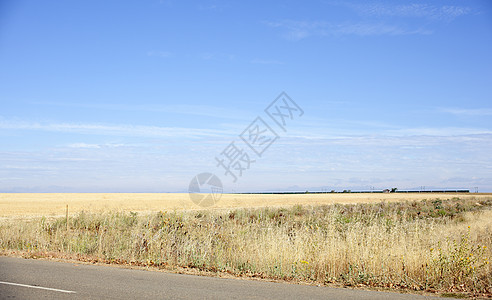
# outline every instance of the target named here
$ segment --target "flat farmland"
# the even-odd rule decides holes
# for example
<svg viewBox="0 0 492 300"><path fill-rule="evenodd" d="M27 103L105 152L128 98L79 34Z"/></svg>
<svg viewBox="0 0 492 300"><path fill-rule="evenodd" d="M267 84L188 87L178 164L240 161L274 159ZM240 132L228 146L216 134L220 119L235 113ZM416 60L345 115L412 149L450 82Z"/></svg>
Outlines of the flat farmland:
<svg viewBox="0 0 492 300"><path fill-rule="evenodd" d="M105 194L81 193L77 194L0 194L0 255L20 255L25 257L71 259L87 262L141 267L215 276L232 276L322 285L337 285L356 287L369 287L472 297L492 297L492 268L489 262L492 257L492 194L412 193L279 194L224 194L215 207L203 208L194 204L187 193L175 194ZM65 218L65 205L69 206L70 218Z"/></svg>
<svg viewBox="0 0 492 300"><path fill-rule="evenodd" d="M66 205L69 205L69 211L71 215L82 211L91 212L118 211L131 212L151 212L169 210L196 210L205 209L191 202L188 193L1 193L0 198L0 217L53 216L65 215ZM220 200L212 207L206 209L260 208L265 207L287 207L295 205L321 205L366 203L410 201L441 199L442 200L458 197L462 199L483 199L490 198L492 194L476 193L371 193L330 193L328 194L223 194Z"/></svg>

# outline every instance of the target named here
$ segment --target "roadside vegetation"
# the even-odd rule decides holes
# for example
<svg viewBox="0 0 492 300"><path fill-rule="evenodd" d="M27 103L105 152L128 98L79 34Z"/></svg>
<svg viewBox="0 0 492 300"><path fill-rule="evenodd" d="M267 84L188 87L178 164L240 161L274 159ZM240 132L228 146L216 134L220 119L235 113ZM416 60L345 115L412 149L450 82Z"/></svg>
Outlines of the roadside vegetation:
<svg viewBox="0 0 492 300"><path fill-rule="evenodd" d="M447 200L427 200L411 202L312 206L296 206L284 208L238 209L227 211L208 210L183 212L167 211L145 215L134 213L112 212L92 214L84 212L69 218L67 231L67 218L42 218L26 220L10 219L0 221L0 252L19 251L31 257L41 256L70 257L97 262L113 263L170 269L183 268L208 272L310 283L324 285L363 286L433 292L450 295L492 296L492 269L489 262L492 252L492 199L452 199Z"/></svg>

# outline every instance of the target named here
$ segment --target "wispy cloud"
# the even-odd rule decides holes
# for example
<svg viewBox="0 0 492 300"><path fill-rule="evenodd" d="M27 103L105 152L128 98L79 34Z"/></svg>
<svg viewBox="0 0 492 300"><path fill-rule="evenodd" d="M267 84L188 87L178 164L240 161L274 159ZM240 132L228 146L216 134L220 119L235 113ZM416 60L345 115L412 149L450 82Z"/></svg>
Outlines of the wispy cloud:
<svg viewBox="0 0 492 300"><path fill-rule="evenodd" d="M454 115L463 116L492 116L492 109L485 108L479 109L474 109L454 108L442 108L438 110L445 113L449 113Z"/></svg>
<svg viewBox="0 0 492 300"><path fill-rule="evenodd" d="M450 22L457 18L473 13L471 8L464 6L460 6L444 5L440 6L418 3L402 5L398 5L382 3L370 3L358 4L342 2L331 3L332 5L347 7L359 15L366 17L363 22L345 21L335 23L322 20L310 21L288 20L262 22L270 27L279 28L284 30L283 36L287 39L297 41L312 36L336 36L341 35L374 36L387 35L391 36L408 35L425 35L432 34L433 30L421 27L411 27L407 24L396 24L393 17L404 18L426 19L432 21Z"/></svg>
<svg viewBox="0 0 492 300"><path fill-rule="evenodd" d="M210 3L207 3L206 1L202 1L197 7L198 10L211 11L217 12L221 12L230 7L230 4L222 3L220 3L216 1L210 1Z"/></svg>
<svg viewBox="0 0 492 300"><path fill-rule="evenodd" d="M296 132L290 131L269 149L264 159L245 174L237 188L245 191L278 187L282 189L295 184L305 188L318 185L346 188L363 185L397 186L401 188L423 185L469 187L479 186L483 189L491 189L490 173L491 159L488 149L492 147L492 134L452 136L395 136L383 135L336 137L327 135L314 138L296 137ZM43 187L43 191L61 191L54 184L71 188L76 191L169 191L186 190L190 178L195 175L196 169L220 173L222 169L216 167L214 158L224 147L190 140L171 143L166 139L137 148L129 147L112 147L104 143L85 142L83 137L75 137L80 140L67 146L40 150L34 149L23 152L0 152L0 165L8 167L0 169L0 190L9 191L22 184L17 191L29 191L36 186ZM454 129L448 129L445 133L450 134ZM428 131L420 128L420 133Z"/></svg>
<svg viewBox="0 0 492 300"><path fill-rule="evenodd" d="M69 107L76 108L92 109L114 111L148 112L153 112L189 115L194 115L224 119L245 120L250 120L244 116L245 110L234 109L202 104L179 104L167 105L145 104L118 104L98 102L99 103L75 102L53 102L49 101L37 102L28 102L29 104L45 106Z"/></svg>
<svg viewBox="0 0 492 300"><path fill-rule="evenodd" d="M276 60L268 60L258 59L254 59L250 61L252 62L250 63L254 64L258 64L271 65L283 65L284 63L284 62Z"/></svg>
<svg viewBox="0 0 492 300"><path fill-rule="evenodd" d="M362 140L367 140L376 137L383 139L386 138L390 139L397 138L406 139L410 137L422 137L436 139L455 137L460 137L464 140L480 136L486 136L489 140L492 135L492 130L475 128L465 128L447 127L443 128L435 127L420 127L416 128L384 129L363 130L357 129L345 129L313 128L306 130L289 130L289 139L301 138L312 142L334 140L344 141L356 144Z"/></svg>
<svg viewBox="0 0 492 300"><path fill-rule="evenodd" d="M66 147L70 148L79 149L101 149L106 148L104 149L112 148L133 147L140 146L137 144L132 144L112 143L105 143L101 144L87 143L82 142L78 143L74 143L66 145Z"/></svg>
<svg viewBox="0 0 492 300"><path fill-rule="evenodd" d="M458 17L466 15L472 12L471 8L463 6L456 6L446 5L438 6L420 3L416 3L403 5L395 5L379 3L349 4L345 3L344 5L352 9L361 15L370 16L376 16L405 17L424 18L432 20L445 21L451 21Z"/></svg>
<svg viewBox="0 0 492 300"><path fill-rule="evenodd" d="M387 135L394 136L432 136L437 137L456 136L475 135L492 134L492 131L488 129L474 128L452 127L418 127L414 128L405 128L393 130L388 130L384 133Z"/></svg>
<svg viewBox="0 0 492 300"><path fill-rule="evenodd" d="M237 57L233 54L209 52L204 52L199 54L199 57L204 60L211 61L234 61L236 58Z"/></svg>
<svg viewBox="0 0 492 300"><path fill-rule="evenodd" d="M97 149L101 148L100 145L96 144L79 143L76 143L68 145L69 148L74 148L91 149Z"/></svg>
<svg viewBox="0 0 492 300"><path fill-rule="evenodd" d="M336 36L345 35L368 36L389 35L393 36L402 35L427 34L431 34L432 31L420 28L414 29L408 29L395 25L388 25L380 22L378 23L354 23L348 22L336 24L320 21L304 21L284 20L286 21L272 22L263 22L268 26L276 28L280 28L284 30L283 36L287 39L297 41L312 36Z"/></svg>
<svg viewBox="0 0 492 300"><path fill-rule="evenodd" d="M0 120L0 129L19 130L31 130L57 132L66 132L82 134L101 135L126 136L155 137L182 138L220 137L226 136L236 133L223 130L202 129L194 128L172 127L147 126L143 125L114 125L86 123L43 123L23 121L18 121ZM84 147L93 147L93 145L80 143L73 146Z"/></svg>
<svg viewBox="0 0 492 300"><path fill-rule="evenodd" d="M359 23L357 24L343 24L335 26L328 32L331 34L335 34L354 35L365 36L388 35L392 36L403 35L425 35L432 34L432 31L420 28L416 29L405 29L401 27L394 25L389 25L381 23L376 24L364 23Z"/></svg>

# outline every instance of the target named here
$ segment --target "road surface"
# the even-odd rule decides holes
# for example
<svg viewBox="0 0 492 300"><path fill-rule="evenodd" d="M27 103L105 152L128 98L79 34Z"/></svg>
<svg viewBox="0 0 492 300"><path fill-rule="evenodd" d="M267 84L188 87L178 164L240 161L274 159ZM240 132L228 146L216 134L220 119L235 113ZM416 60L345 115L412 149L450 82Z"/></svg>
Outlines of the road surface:
<svg viewBox="0 0 492 300"><path fill-rule="evenodd" d="M88 265L75 263L46 261L7 257L0 257L0 299L366 299L437 299L433 297L426 297L417 295L323 287L238 279L228 279L129 269L107 266Z"/></svg>

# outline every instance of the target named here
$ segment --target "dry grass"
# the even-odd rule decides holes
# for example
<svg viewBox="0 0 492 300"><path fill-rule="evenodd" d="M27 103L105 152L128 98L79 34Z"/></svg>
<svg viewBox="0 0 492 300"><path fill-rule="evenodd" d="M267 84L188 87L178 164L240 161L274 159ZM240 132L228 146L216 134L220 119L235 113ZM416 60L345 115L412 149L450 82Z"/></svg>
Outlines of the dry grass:
<svg viewBox="0 0 492 300"><path fill-rule="evenodd" d="M38 254L54 252L80 255L81 259L90 258L97 261L153 266L163 268L185 267L212 272L221 272L237 275L325 284L336 283L345 285L402 288L412 290L492 295L492 270L489 263L492 245L492 197L486 199L459 199L397 202L393 203L384 202L369 204L301 206L297 205L286 208L246 208L227 210L172 211L143 215L133 212L80 213L70 219L68 232L64 218L42 218L25 221L18 219L3 220L0 224L0 249L25 251Z"/></svg>
<svg viewBox="0 0 492 300"><path fill-rule="evenodd" d="M0 193L0 217L43 216L60 216L65 214L65 208L68 203L71 214L76 214L82 211L99 212L105 211L152 212L163 210L192 210L203 209L190 201L188 193L165 193L159 194L131 193ZM406 194L401 193L389 194L374 193L352 194L313 194L279 195L224 194L214 209L254 208L263 207L286 207L298 204L303 205L323 205L339 203L346 204L353 203L373 203L383 201L389 202L406 201L413 201L427 199L450 199L458 196L463 199L484 199L490 197L490 194L434 194L428 193Z"/></svg>

